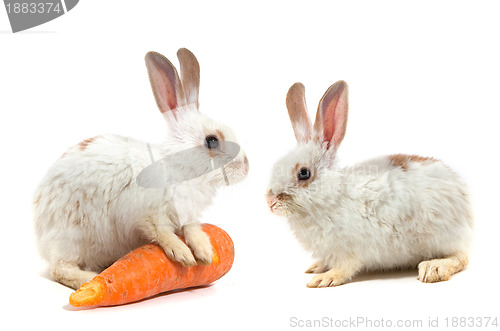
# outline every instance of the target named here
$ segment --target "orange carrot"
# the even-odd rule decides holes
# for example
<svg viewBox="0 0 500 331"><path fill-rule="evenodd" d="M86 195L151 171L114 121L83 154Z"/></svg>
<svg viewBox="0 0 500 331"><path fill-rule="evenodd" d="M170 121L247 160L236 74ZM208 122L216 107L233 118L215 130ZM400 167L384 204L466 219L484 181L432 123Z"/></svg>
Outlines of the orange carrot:
<svg viewBox="0 0 500 331"><path fill-rule="evenodd" d="M70 304L76 307L105 306L118 305L136 301L164 292L172 290L207 285L224 276L231 268L234 258L234 248L232 240L225 231L211 224L202 224L202 228L209 236L213 249L213 257L211 265L198 265L190 267L185 267L167 257L161 247L154 244L149 244L138 248L120 259L89 282L84 284L70 296Z"/></svg>

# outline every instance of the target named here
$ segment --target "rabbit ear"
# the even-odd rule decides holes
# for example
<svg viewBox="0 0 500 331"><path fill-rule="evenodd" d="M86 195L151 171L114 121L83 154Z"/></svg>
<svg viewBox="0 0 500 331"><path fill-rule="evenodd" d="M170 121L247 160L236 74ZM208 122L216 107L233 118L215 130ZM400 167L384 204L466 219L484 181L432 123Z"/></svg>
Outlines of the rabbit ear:
<svg viewBox="0 0 500 331"><path fill-rule="evenodd" d="M184 94L181 82L175 68L169 60L159 53L153 52L147 52L145 59L151 85L157 104L161 112L173 111L177 108L185 105Z"/></svg>
<svg viewBox="0 0 500 331"><path fill-rule="evenodd" d="M314 128L317 137L324 142L327 142L328 147L333 146L336 150L345 136L348 114L348 86L346 82L342 81L339 81L330 86L321 99L318 108Z"/></svg>
<svg viewBox="0 0 500 331"><path fill-rule="evenodd" d="M200 69L199 64L196 58L192 52L185 48L178 49L177 55L180 63L180 67L182 82L187 103L190 104L195 104L198 109L198 99L200 80Z"/></svg>
<svg viewBox="0 0 500 331"><path fill-rule="evenodd" d="M298 142L306 142L311 139L312 133L312 126L307 112L307 108L305 100L305 88L303 84L299 83L295 83L295 84L291 86L287 94L286 100L286 104L295 135Z"/></svg>

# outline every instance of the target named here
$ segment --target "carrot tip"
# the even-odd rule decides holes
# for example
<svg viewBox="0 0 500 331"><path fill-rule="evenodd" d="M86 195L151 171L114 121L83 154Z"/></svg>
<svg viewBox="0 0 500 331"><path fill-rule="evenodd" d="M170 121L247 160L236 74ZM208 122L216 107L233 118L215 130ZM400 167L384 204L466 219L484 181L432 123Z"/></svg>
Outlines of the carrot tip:
<svg viewBox="0 0 500 331"><path fill-rule="evenodd" d="M92 281L84 284L79 289L70 295L69 301L71 305L76 307L89 306L93 306L99 304L102 298L104 290L102 284L99 282Z"/></svg>

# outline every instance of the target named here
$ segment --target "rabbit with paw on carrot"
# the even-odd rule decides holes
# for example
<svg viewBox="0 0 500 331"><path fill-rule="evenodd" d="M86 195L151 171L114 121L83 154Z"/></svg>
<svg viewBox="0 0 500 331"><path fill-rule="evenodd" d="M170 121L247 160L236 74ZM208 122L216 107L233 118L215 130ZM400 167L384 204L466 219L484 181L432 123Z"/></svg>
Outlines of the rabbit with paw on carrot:
<svg viewBox="0 0 500 331"><path fill-rule="evenodd" d="M236 135L230 128L200 113L198 101L199 81L199 64L194 55L186 49L180 49L177 54L180 62L181 78L170 61L160 54L150 51L145 58L150 81L157 104L167 123L167 137L162 144L150 144L130 138L116 135L104 135L85 140L65 153L48 171L35 193L34 202L35 230L40 253L50 263L50 272L56 281L76 289L121 257L138 247L150 242L156 242L162 247L168 257L185 266L211 263L213 251L208 237L201 229L198 218L203 210L210 204L219 186L242 181L248 173L248 161L244 152L238 148L238 154L228 159L227 147L237 144ZM168 165L160 169L166 178L174 182L189 179L173 187L147 187L136 180L141 172L155 161L168 158ZM211 171L213 164L219 164L222 171ZM204 174L197 177L193 173ZM182 235L184 242L177 236Z"/></svg>

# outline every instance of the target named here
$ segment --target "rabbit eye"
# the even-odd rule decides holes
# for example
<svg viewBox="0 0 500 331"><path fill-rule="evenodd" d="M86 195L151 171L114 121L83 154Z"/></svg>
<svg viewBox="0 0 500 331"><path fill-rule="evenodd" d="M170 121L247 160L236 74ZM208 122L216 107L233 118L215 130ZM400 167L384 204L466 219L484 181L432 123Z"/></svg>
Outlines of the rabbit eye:
<svg viewBox="0 0 500 331"><path fill-rule="evenodd" d="M210 149L214 149L218 148L219 144L219 143L218 139L214 136L207 136L206 139L206 146Z"/></svg>
<svg viewBox="0 0 500 331"><path fill-rule="evenodd" d="M310 170L306 168L301 168L298 174L298 179L301 180L307 180L309 179L311 174L310 175Z"/></svg>

